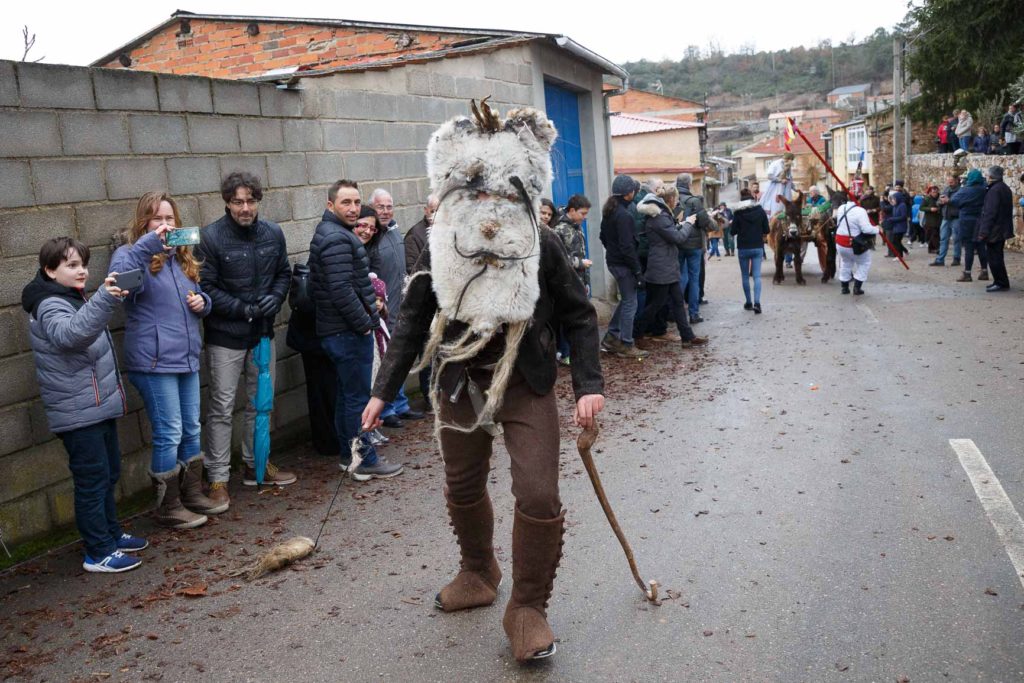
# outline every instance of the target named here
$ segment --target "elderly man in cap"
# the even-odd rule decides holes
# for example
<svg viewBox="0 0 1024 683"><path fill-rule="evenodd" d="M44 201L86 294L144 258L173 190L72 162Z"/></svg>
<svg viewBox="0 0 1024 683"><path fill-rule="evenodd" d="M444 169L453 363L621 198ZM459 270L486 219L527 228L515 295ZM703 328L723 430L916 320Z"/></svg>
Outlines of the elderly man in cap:
<svg viewBox="0 0 1024 683"><path fill-rule="evenodd" d="M977 229L978 240L987 243L988 257L992 283L985 288L990 293L1009 290L1009 281L1004 259L1004 251L1005 241L1013 237L1013 205L1012 192L1003 180L1004 170L1001 166L991 166L986 173L988 188Z"/></svg>
<svg viewBox="0 0 1024 683"><path fill-rule="evenodd" d="M607 265L618 286L620 300L601 343L602 349L624 357L639 359L647 356L647 352L635 347L633 336L634 319L637 311L637 290L643 286L642 271L638 251L635 223L629 211L629 207L640 185L629 175L615 176L612 186L612 193L602 208L602 219L600 229L600 239L605 248Z"/></svg>

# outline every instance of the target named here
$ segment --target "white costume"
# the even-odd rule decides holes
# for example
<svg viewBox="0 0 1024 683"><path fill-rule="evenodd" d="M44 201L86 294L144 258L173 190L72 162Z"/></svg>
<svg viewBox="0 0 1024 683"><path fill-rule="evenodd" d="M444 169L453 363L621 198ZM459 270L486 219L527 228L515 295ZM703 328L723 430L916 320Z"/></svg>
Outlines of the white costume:
<svg viewBox="0 0 1024 683"><path fill-rule="evenodd" d="M871 253L870 249L858 255L853 252L850 240L860 234L878 235L878 227L871 224L866 210L851 201L836 209L833 214L837 225L836 238L837 253L839 258L838 277L841 283L849 283L852 278L862 283L866 282L871 263Z"/></svg>
<svg viewBox="0 0 1024 683"><path fill-rule="evenodd" d="M770 218L784 210L784 205L776 199L780 194L788 200L792 199L793 186L791 169L787 168L783 159L778 159L771 163L767 170L768 184L761 192L759 203Z"/></svg>

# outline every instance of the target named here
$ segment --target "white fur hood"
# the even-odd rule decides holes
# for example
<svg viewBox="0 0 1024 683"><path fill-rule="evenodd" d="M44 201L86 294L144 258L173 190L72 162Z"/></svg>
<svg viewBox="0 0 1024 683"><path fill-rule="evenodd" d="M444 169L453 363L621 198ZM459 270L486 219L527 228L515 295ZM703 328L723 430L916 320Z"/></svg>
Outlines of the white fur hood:
<svg viewBox="0 0 1024 683"><path fill-rule="evenodd" d="M734 212L740 211L752 208L759 205L758 202L752 199L744 200L737 203L730 204L728 208Z"/></svg>
<svg viewBox="0 0 1024 683"><path fill-rule="evenodd" d="M661 214L662 210L668 211L668 208L661 198L652 193L648 193L637 206L638 213L648 217L656 217Z"/></svg>

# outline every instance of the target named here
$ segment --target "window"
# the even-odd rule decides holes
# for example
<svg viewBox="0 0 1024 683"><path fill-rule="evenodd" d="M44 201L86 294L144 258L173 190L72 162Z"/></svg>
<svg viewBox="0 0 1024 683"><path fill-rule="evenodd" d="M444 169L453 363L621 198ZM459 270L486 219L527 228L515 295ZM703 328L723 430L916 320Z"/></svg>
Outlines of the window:
<svg viewBox="0 0 1024 683"><path fill-rule="evenodd" d="M849 128L846 135L847 145L847 162L850 168L855 168L857 164L861 159L862 153L866 152L867 143L866 129L862 126L854 128Z"/></svg>

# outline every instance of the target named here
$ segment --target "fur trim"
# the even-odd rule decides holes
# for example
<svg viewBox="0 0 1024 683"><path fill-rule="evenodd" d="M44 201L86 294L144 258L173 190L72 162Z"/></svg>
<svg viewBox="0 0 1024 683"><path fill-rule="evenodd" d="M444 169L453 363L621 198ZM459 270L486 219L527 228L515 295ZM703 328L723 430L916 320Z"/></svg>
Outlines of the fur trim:
<svg viewBox="0 0 1024 683"><path fill-rule="evenodd" d="M647 201L638 205L637 209L640 214L650 217L656 217L660 215L662 211L662 207L656 202Z"/></svg>
<svg viewBox="0 0 1024 683"><path fill-rule="evenodd" d="M734 212L751 208L759 205L757 201L752 199L747 200L743 200L739 202L734 204L730 204L728 208Z"/></svg>

